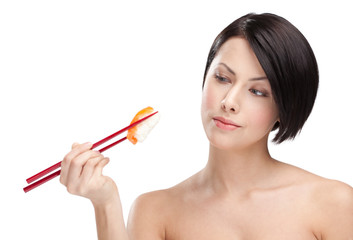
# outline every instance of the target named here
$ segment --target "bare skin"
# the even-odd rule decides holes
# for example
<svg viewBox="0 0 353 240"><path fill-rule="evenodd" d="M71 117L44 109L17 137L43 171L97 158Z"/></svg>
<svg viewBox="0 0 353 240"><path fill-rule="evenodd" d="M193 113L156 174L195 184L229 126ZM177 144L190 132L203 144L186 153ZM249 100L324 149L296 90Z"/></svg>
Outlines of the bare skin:
<svg viewBox="0 0 353 240"><path fill-rule="evenodd" d="M98 235L98 239L163 240L186 240L190 239L217 240L227 239L244 240L266 239L337 240L353 240L353 188L341 182L326 179L273 159L268 152L268 136L274 124L279 121L277 108L272 96L270 85L256 57L246 41L241 38L233 38L224 43L211 65L206 78L201 107L203 126L210 143L208 163L202 170L183 182L171 188L141 195L135 202L130 213L127 230L124 224L118 190L111 178L102 175L102 169L109 161L99 153L91 150L89 144L74 144L71 152L64 158L60 180L68 189L70 193L86 197L91 200L95 209Z"/></svg>
<svg viewBox="0 0 353 240"><path fill-rule="evenodd" d="M275 168L283 172L275 177L282 184L272 184L265 187L249 189L248 191L239 191L232 192L228 189L215 187L207 178L206 168L184 182L170 189L148 193L139 197L136 201L130 215L128 227L130 239L166 239L171 240L184 239L237 239L241 240L262 239L301 239L305 240L324 239L352 239L353 209L353 191L351 187L339 182L327 180L286 164L275 162Z"/></svg>

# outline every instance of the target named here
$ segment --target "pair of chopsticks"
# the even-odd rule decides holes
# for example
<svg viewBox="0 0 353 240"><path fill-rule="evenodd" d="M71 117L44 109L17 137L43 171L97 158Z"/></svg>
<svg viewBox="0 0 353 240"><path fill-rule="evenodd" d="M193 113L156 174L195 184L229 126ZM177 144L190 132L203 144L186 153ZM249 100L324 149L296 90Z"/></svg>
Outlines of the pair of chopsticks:
<svg viewBox="0 0 353 240"><path fill-rule="evenodd" d="M26 193L31 190L60 175L61 170L59 170L45 177L44 176L50 173L61 166L61 161L52 166L38 173L27 179L26 180L29 185L24 188L23 189L25 193ZM143 121L158 113L158 111L155 112L137 121L105 138L93 144L92 148L90 149L93 149L101 145L122 133L137 125ZM127 139L127 137L124 137L99 150L98 151L102 153L103 152L114 146Z"/></svg>

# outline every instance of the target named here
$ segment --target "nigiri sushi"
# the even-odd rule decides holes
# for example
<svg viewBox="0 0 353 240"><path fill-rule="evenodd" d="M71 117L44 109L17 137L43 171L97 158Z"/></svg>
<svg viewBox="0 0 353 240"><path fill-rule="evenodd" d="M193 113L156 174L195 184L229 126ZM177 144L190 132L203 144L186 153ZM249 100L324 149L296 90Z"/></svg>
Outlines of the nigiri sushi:
<svg viewBox="0 0 353 240"><path fill-rule="evenodd" d="M135 144L138 142L143 142L149 133L158 122L160 118L158 111L156 114L145 120L143 122L128 130L127 137L127 138L131 143ZM138 112L133 119L130 124L132 124L137 121L155 112L153 108L151 107L147 107Z"/></svg>

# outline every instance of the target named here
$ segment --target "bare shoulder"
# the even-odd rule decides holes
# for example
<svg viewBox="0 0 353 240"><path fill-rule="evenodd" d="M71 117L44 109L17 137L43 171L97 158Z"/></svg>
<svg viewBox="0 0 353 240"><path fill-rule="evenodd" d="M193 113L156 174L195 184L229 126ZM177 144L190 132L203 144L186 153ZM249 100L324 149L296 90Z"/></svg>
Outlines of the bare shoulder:
<svg viewBox="0 0 353 240"><path fill-rule="evenodd" d="M134 208L138 207L139 208L143 208L152 209L156 207L161 207L167 200L170 194L170 190L168 189L162 189L164 190L159 190L145 193L139 196L135 201L132 207Z"/></svg>
<svg viewBox="0 0 353 240"><path fill-rule="evenodd" d="M312 230L318 238L327 240L334 239L353 239L353 188L347 184L339 181L325 178L314 174L297 167L283 163L283 172L295 190L296 195L299 199L303 200L306 204L302 206L307 221L311 223Z"/></svg>
<svg viewBox="0 0 353 240"><path fill-rule="evenodd" d="M353 188L349 185L340 181L328 179L317 175L297 167L291 165L285 164L288 171L284 172L287 176L291 176L292 179L296 179L295 182L297 186L302 186L309 191L306 192L310 194L309 198L317 204L323 205L325 208L329 208L338 204L342 207L353 207Z"/></svg>
<svg viewBox="0 0 353 240"><path fill-rule="evenodd" d="M142 194L135 200L131 208L128 220L127 228L130 239L142 239L146 240L151 239L166 239L166 227L170 222L173 218L173 214L175 214L175 209L177 209L184 183L182 183L173 187L166 189L154 191Z"/></svg>
<svg viewBox="0 0 353 240"><path fill-rule="evenodd" d="M317 235L326 240L335 239L353 239L353 188L347 184L336 180L332 180L313 175L312 175L308 185L310 191L309 197L310 207L307 211L311 213L311 219L314 224Z"/></svg>
<svg viewBox="0 0 353 240"><path fill-rule="evenodd" d="M314 185L313 190L313 199L323 211L328 213L332 216L339 214L340 210L342 213L347 212L344 215L353 219L353 188L347 184L336 180L325 179L323 178ZM350 215L347 213L351 213Z"/></svg>
<svg viewBox="0 0 353 240"><path fill-rule="evenodd" d="M314 191L315 197L319 202L326 203L336 203L341 205L339 206L346 206L348 207L352 205L353 201L353 188L347 184L336 180L333 180L322 178L315 184Z"/></svg>
<svg viewBox="0 0 353 240"><path fill-rule="evenodd" d="M132 209L152 210L158 214L159 212L162 213L168 212L168 208L174 203L174 204L180 200L184 194L191 187L190 178L172 187L165 189L149 192L143 194L138 197L133 204Z"/></svg>
<svg viewBox="0 0 353 240"><path fill-rule="evenodd" d="M145 193L139 196L134 202L131 208L130 213L128 219L127 228L130 239L165 239L165 220L167 217L167 210L168 204L167 204L170 199L170 194L168 190L160 190L156 191Z"/></svg>

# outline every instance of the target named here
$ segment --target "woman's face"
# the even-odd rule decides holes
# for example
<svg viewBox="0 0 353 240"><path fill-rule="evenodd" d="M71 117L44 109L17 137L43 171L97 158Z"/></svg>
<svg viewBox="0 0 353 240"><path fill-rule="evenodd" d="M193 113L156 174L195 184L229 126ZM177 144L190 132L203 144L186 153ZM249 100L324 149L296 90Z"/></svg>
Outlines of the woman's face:
<svg viewBox="0 0 353 240"><path fill-rule="evenodd" d="M263 70L254 53L245 39L237 37L233 37L226 41L222 46L211 64L208 72L206 78L202 96L202 121L207 136L211 144L222 149L235 149L251 147L257 144L262 144L267 143L268 136L274 125L278 120L278 111L272 95L270 84Z"/></svg>

